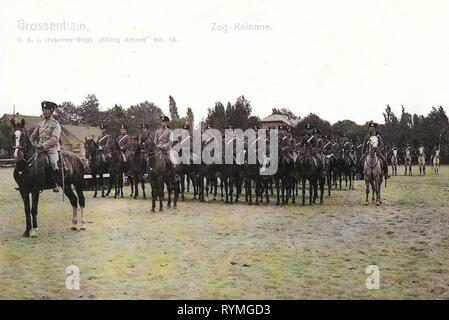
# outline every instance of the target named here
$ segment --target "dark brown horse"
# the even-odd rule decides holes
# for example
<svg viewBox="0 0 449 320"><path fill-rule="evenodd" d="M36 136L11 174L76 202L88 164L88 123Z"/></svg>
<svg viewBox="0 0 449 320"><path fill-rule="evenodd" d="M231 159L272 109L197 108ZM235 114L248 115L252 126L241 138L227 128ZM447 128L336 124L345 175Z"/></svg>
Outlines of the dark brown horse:
<svg viewBox="0 0 449 320"><path fill-rule="evenodd" d="M105 197L104 184L103 175L108 173L108 164L106 158L104 154L101 150L98 150L98 146L94 139L89 139L85 138L84 147L85 145L85 154L88 161L90 172L92 176L94 187L94 191L93 198L97 197L98 184L97 181L97 175L99 178L99 182L101 186L101 197Z"/></svg>
<svg viewBox="0 0 449 320"><path fill-rule="evenodd" d="M38 228L37 218L38 210L39 195L42 190L52 188L50 166L49 157L44 151L39 149L31 142L23 120L18 124L12 118L11 123L13 128L15 137L14 154L15 167L13 175L15 180L18 184L20 193L24 203L26 222L26 229L23 235L25 237L36 237ZM72 230L77 230L78 224L78 204L80 208L80 220L79 230L85 230L85 221L83 209L85 208L85 199L83 194L84 176L84 166L80 158L71 152L63 152L64 181L62 177L56 177L56 182L62 187L65 194L69 199L73 209L72 224ZM74 186L77 196L73 193L72 186ZM31 208L30 205L30 193L31 195ZM59 166L61 171L61 160Z"/></svg>

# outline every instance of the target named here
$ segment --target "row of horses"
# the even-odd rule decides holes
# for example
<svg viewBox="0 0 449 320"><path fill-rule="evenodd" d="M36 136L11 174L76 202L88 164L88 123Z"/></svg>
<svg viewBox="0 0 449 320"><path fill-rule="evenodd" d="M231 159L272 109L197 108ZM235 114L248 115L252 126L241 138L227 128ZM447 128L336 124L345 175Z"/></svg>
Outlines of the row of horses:
<svg viewBox="0 0 449 320"><path fill-rule="evenodd" d="M413 175L412 169L414 156L411 150L407 149L405 153L403 161L405 169L404 175ZM426 155L424 151L424 147L420 147L416 156L418 167L419 167L420 175L426 175ZM440 149L436 149L430 158L430 164L433 165L433 170L434 174L439 174L440 159ZM392 175L397 176L397 170L399 163L399 158L397 150L391 150L391 154L390 161L392 169Z"/></svg>
<svg viewBox="0 0 449 320"><path fill-rule="evenodd" d="M260 174L269 164L269 157L262 164L257 160L255 164L248 163L248 159L234 147L234 159L244 159L231 165L214 163L208 164L181 163L172 170L168 158L154 145L152 137L147 137L133 137L127 160L124 160L117 142L111 136L102 149L94 140L86 138L85 143L86 156L93 179L94 189L93 197L97 197L99 189L102 197L108 196L114 186L114 197L123 197L123 176L127 176L131 184L131 195L136 199L139 195L139 184L146 199L145 180L149 180L152 192L152 211L155 210L157 198L159 202L159 209L163 211L164 185L167 189L168 197L167 207L171 207L172 194L175 208L179 199L185 200L185 191L189 192L192 183L194 198L204 202L212 195L215 201L220 189L221 199L228 203L239 202L244 190L246 204L270 203L270 197L276 189L276 205L295 203L300 189L302 189L302 204L306 204L306 185L308 181L309 205L316 203L318 196L323 204L326 184L329 197L333 187L342 189L342 180L353 190L356 173L363 174L363 169L357 165L357 158L349 149L343 150L338 149L328 154L318 154L312 146L294 148L278 146L278 171L271 175ZM109 189L105 190L103 178L104 173L109 173ZM258 149L253 145L249 146L245 140L243 153L247 155L249 148ZM208 142L203 142L201 152L207 147ZM266 140L258 143L270 143Z"/></svg>

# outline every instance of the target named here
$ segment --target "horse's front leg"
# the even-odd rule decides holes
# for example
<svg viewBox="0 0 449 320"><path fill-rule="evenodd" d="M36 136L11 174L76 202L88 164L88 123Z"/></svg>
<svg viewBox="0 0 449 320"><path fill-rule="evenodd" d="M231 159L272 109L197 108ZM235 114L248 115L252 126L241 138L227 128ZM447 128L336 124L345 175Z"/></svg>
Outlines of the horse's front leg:
<svg viewBox="0 0 449 320"><path fill-rule="evenodd" d="M104 179L102 171L100 174L101 193L102 194L101 197L104 198L105 196L104 183Z"/></svg>
<svg viewBox="0 0 449 320"><path fill-rule="evenodd" d="M38 208L39 196L39 192L40 191L36 190L32 192L32 205L31 209L32 219L32 229L30 235L32 237L37 237L38 224L37 222Z"/></svg>
<svg viewBox="0 0 449 320"><path fill-rule="evenodd" d="M172 184L173 183L170 182L166 183L168 196L167 208L171 208L171 202L172 188L173 190L172 185Z"/></svg>
<svg viewBox="0 0 449 320"><path fill-rule="evenodd" d="M24 204L24 208L26 220L26 229L23 235L23 237L30 237L30 230L31 232L33 226L32 225L31 219L30 198L29 192L21 191L20 191L22 199Z"/></svg>
<svg viewBox="0 0 449 320"><path fill-rule="evenodd" d="M370 185L368 180L366 179L365 178L366 190L366 201L365 205L369 205L369 201L368 201L370 190Z"/></svg>
<svg viewBox="0 0 449 320"><path fill-rule="evenodd" d="M97 196L97 180L96 173L92 173L92 179L94 186L94 192L93 197L96 198Z"/></svg>

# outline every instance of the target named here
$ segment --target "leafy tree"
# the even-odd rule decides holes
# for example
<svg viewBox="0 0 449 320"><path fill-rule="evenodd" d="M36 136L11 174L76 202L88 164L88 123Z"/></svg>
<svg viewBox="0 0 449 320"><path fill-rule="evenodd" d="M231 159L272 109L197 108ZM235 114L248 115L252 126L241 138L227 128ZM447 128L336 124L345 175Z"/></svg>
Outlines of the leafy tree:
<svg viewBox="0 0 449 320"><path fill-rule="evenodd" d="M186 124L190 125L191 128L195 127L194 126L194 115L192 110L189 106L189 108L187 108L187 114L185 120Z"/></svg>
<svg viewBox="0 0 449 320"><path fill-rule="evenodd" d="M137 134L137 132L140 132L140 128L141 124L148 124L151 131L155 130L159 127L160 123L160 116L164 114L161 109L152 102L145 101L136 105L130 106L126 111L126 113L129 125L130 133Z"/></svg>
<svg viewBox="0 0 449 320"><path fill-rule="evenodd" d="M169 109L171 120L178 120L179 118L178 110L176 104L176 103L172 96L169 96Z"/></svg>
<svg viewBox="0 0 449 320"><path fill-rule="evenodd" d="M95 94L89 94L83 102L80 107L78 115L79 115L79 124L82 125L99 126L103 122L103 118L99 108L99 102Z"/></svg>
<svg viewBox="0 0 449 320"><path fill-rule="evenodd" d="M0 149L2 149L5 151L5 155L8 159L12 157L12 148L14 141L13 137L14 133L12 128L10 124L8 123L0 123Z"/></svg>

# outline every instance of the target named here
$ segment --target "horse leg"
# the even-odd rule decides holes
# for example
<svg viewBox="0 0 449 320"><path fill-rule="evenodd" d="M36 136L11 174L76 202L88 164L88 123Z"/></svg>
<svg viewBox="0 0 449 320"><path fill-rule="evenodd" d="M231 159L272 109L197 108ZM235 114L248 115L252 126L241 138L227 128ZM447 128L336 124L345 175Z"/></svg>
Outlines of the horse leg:
<svg viewBox="0 0 449 320"><path fill-rule="evenodd" d="M30 237L30 232L32 229L33 228L31 220L30 197L30 196L29 192L21 191L20 190L22 198L24 204L24 208L26 220L26 229L23 235L23 237Z"/></svg>
<svg viewBox="0 0 449 320"><path fill-rule="evenodd" d="M133 196L134 199L137 199L138 195L138 190L139 176L137 172L135 173L133 173L133 180L130 185L131 185L131 195L129 196Z"/></svg>
<svg viewBox="0 0 449 320"><path fill-rule="evenodd" d="M157 193L156 186L154 185L151 186L152 202L152 207L151 211L154 212L155 212L156 205Z"/></svg>
<svg viewBox="0 0 449 320"><path fill-rule="evenodd" d="M171 199L173 187L172 182L168 182L166 183L168 196L167 208L171 208Z"/></svg>
<svg viewBox="0 0 449 320"><path fill-rule="evenodd" d="M124 182L124 178L123 174L121 175L120 176L120 180L119 178L120 186L120 194L121 198L124 198L123 188ZM131 185L132 185L134 178L135 177L131 177L132 181L131 179Z"/></svg>
<svg viewBox="0 0 449 320"><path fill-rule="evenodd" d="M185 187L185 175L181 175L180 178L180 184L181 200L184 201L185 201L185 195L184 197Z"/></svg>
<svg viewBox="0 0 449 320"><path fill-rule="evenodd" d="M275 178L275 185L277 193L277 198L276 205L280 205L280 183L279 178Z"/></svg>
<svg viewBox="0 0 449 320"><path fill-rule="evenodd" d="M93 173L92 171L92 179L94 186L94 192L93 197L96 198L97 196L97 180L96 173Z"/></svg>
<svg viewBox="0 0 449 320"><path fill-rule="evenodd" d="M302 180L302 205L305 205L305 187L306 183L305 178L300 179Z"/></svg>
<svg viewBox="0 0 449 320"><path fill-rule="evenodd" d="M370 186L369 182L368 177L365 176L366 192L366 200L365 205L369 205L369 201L368 201L370 190Z"/></svg>
<svg viewBox="0 0 449 320"><path fill-rule="evenodd" d="M233 195L234 183L234 179L232 178L230 178L230 193L229 191L230 195L230 204L233 204L234 202Z"/></svg>
<svg viewBox="0 0 449 320"><path fill-rule="evenodd" d="M164 191L164 182L162 181L158 181L158 189L159 207L159 211L163 211L163 207Z"/></svg>
<svg viewBox="0 0 449 320"><path fill-rule="evenodd" d="M320 204L323 204L324 201L323 198L325 187L325 182L324 178L320 178Z"/></svg>
<svg viewBox="0 0 449 320"><path fill-rule="evenodd" d="M216 176L213 180L214 193L213 200L214 201L218 200L217 199L218 183L218 179Z"/></svg>
<svg viewBox="0 0 449 320"><path fill-rule="evenodd" d="M78 184L74 184L78 199L79 208L80 214L81 225L80 230L86 230L86 221L84 216L85 200L85 196L84 198L82 183L76 183Z"/></svg>
<svg viewBox="0 0 449 320"><path fill-rule="evenodd" d="M382 181L380 177L379 180L377 188L377 205L378 205L382 204L381 193L381 191Z"/></svg>
<svg viewBox="0 0 449 320"><path fill-rule="evenodd" d="M309 179L309 205L312 205L313 197L313 186L312 179Z"/></svg>
<svg viewBox="0 0 449 320"><path fill-rule="evenodd" d="M69 198L72 208L72 225L71 230L77 231L78 218L77 216L78 210L78 199L76 195L74 193L71 187L71 185L66 185L65 188L64 192L67 197Z"/></svg>

